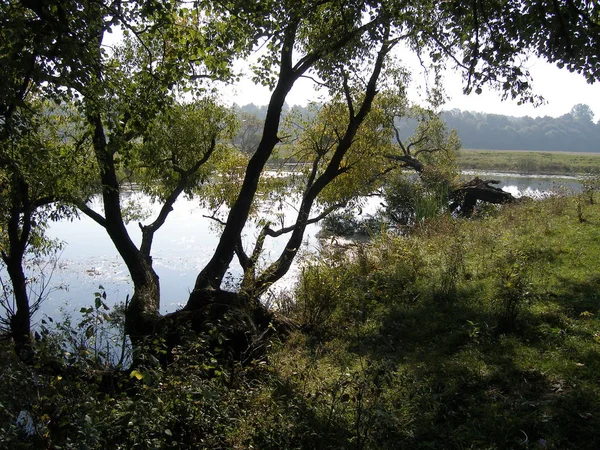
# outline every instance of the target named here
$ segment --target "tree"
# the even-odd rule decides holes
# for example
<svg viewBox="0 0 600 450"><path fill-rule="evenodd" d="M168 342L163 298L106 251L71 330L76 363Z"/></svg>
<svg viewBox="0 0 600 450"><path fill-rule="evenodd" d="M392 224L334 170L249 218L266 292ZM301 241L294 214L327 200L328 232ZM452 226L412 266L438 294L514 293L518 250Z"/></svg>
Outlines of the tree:
<svg viewBox="0 0 600 450"><path fill-rule="evenodd" d="M57 245L45 238L44 233L48 221L73 216L75 212L64 199L75 195L83 197L90 195L91 187L89 178L90 164L86 161L88 156L83 148L88 136L81 122L74 121L69 112L50 103L35 99L26 103L27 109L19 109L12 114L12 132L0 143L0 254L12 284L10 295L6 291L1 305L6 312L2 319L14 341L17 353L23 361L31 362L33 355L30 332L32 316L38 308L42 299L41 292L30 302L30 282L22 265L26 256L49 255Z"/></svg>
<svg viewBox="0 0 600 450"><path fill-rule="evenodd" d="M335 68L347 64L344 58L365 47L356 44L355 36L367 30L369 34L365 39L372 47L377 40L405 39L415 51L429 56L435 67L448 57L466 71L467 91L478 90L485 84L491 83L511 96L532 99L527 75L515 58L528 48L535 48L539 54L551 60L567 60L570 67L583 73L591 79L598 78L597 66L589 63L588 57L597 58L596 51L583 42L576 42L586 55L570 55L569 44L560 37L573 31L597 30L596 10L582 1L575 6L581 15L569 14L567 18L571 27L562 27L549 43L541 34L549 20L558 21L573 9L573 2L563 3L554 2L546 16L540 16L541 5L527 3L524 14L519 1L500 5L477 1L467 5L462 2L419 3L391 2L363 3L353 2L340 11L337 2L328 2L315 7L309 3L301 4L302 18L297 15L299 10L282 3L269 18L288 13L275 34L270 35L270 53L261 60L266 64L258 74L267 79L274 88L265 124L263 139L249 165L238 199L232 208L214 256L199 276L186 308L193 308L200 303L204 292L218 289L231 259L258 184L259 175L277 142L278 119L285 96L294 81L310 69L314 69L321 76ZM351 6L366 16L370 16L371 22L357 22L358 15L347 15ZM298 63L294 66L291 59L297 50L305 50L306 54L297 56ZM393 28L393 38L381 31L387 24ZM322 46L319 53L309 53L317 42ZM310 20L310 29L305 29L307 22L303 19ZM331 27L343 26L342 32ZM332 51L323 57L328 46ZM352 41L354 47L343 46ZM248 22L263 24L257 19ZM277 69L276 75L267 69ZM331 54L338 60L332 61Z"/></svg>
<svg viewBox="0 0 600 450"><path fill-rule="evenodd" d="M16 106L24 91L19 89L24 80L49 88L49 94L74 100L88 123L102 187L104 216L81 208L104 226L129 269L135 290L127 312L127 328L135 341L153 332L160 321L158 280L151 266L150 253L135 246L125 229L120 199L121 183L117 175L119 166L138 156L145 159L160 149L136 152L138 142L151 143L151 123L171 109L178 90L190 89L189 81L201 79L222 79L231 76L233 57L243 57L259 46L265 49L255 70L256 81L271 87L272 91L260 141L245 165L243 178L235 193L215 253L199 275L181 316L203 310L209 303L258 305L257 294L287 271L299 245L317 198L341 181L353 148L361 155L359 135L372 114L381 76L387 70L394 46L403 42L437 73L448 60L464 71L467 93L490 83L509 96L532 101L528 72L521 67L518 57L529 50L584 74L590 80L598 79L598 11L593 2L547 0L494 2L476 1L412 2L392 0L258 1L231 0L224 2L200 1L189 7L176 1L67 3L58 6L10 4L11 49L14 55L24 48L34 55L35 79L22 65L9 65L12 88L7 96ZM334 101L330 111L346 111L325 166L313 163L297 220L292 226L286 250L268 270L254 277L252 257L240 252L241 234L254 206L265 167L282 138L279 127L286 97L296 80L307 75L330 89ZM221 135L228 127L217 126L213 133L199 133L211 141L200 146L205 150L188 168L173 164L177 181L160 195L166 206L182 184L197 177L187 171L212 156ZM235 255L245 263L245 286L255 286L238 294L222 292L221 284ZM132 39L112 56L103 50L102 36L118 23ZM31 23L21 30L17 26L29 18L45 27L39 41L45 44L36 53L38 31ZM59 15L58 25L43 25L54 14ZM151 236L155 231L153 224L141 229ZM5 108L5 116L10 118L10 108Z"/></svg>
<svg viewBox="0 0 600 450"><path fill-rule="evenodd" d="M105 226L128 265L134 281L144 277L155 280L151 270L145 271L144 253L148 253L156 222L144 229L144 243L148 250L134 257L127 251L134 247L125 230L119 197L118 160L126 161L156 115L173 103L175 82L204 76L198 72L210 64L214 76L225 76L230 68L225 59L202 64L193 64L193 51L182 60L182 48L193 42L193 37L183 39L187 24L196 18L197 13L178 9L172 2L85 2L46 4L38 3L2 3L3 67L6 80L2 90L2 166L12 185L2 190L7 204L5 221L8 246L4 247L3 258L12 281L17 307L11 326L17 347L28 343L31 310L26 297L26 280L21 266L26 249L31 247L33 236L43 232L43 221L39 219L39 207L60 200L75 204ZM97 163L98 184L104 192L105 218L86 207L88 196L76 189L65 189L65 185L82 166L75 160L69 161L52 148L45 152L52 128L39 126L37 122L47 117L46 111L33 108L31 98L44 97L83 130L81 139L58 136L59 145L84 158L89 157L90 143ZM115 24L136 37L109 54L102 44L103 37ZM189 179L197 169L173 163L180 179ZM217 147L216 139L203 135L211 150ZM31 186L44 186L45 191L32 193ZM60 157L60 171L49 163ZM165 212L172 200L167 195ZM177 184L172 192L185 190ZM158 309L158 297L153 301ZM57 215L62 206L52 214ZM41 142L32 142L34 137Z"/></svg>
<svg viewBox="0 0 600 450"><path fill-rule="evenodd" d="M413 106L409 108L392 109L389 120L394 130L395 148L385 156L402 168L410 170L398 173L388 179L383 190L386 203L386 213L393 221L402 225L413 225L421 220L447 210L452 193L455 188L458 172L456 158L460 143L455 130L448 132L439 115L417 106ZM419 119L414 134L408 139L403 137L396 122L404 115ZM415 171L418 176L418 183L411 180Z"/></svg>
<svg viewBox="0 0 600 450"><path fill-rule="evenodd" d="M242 152L251 155L256 149L260 142L263 126L264 125L263 120L260 119L254 114L243 111L238 111L238 118L240 122L240 126L238 131L232 140L232 144Z"/></svg>
<svg viewBox="0 0 600 450"><path fill-rule="evenodd" d="M343 74L342 89L330 102L319 107L316 113L297 121L295 117L287 117L286 134L293 136L295 141L284 151L302 164L291 179L292 186L284 186L286 199L297 198L296 217L286 226L282 217L278 228L274 228L274 221L264 221L250 256L244 252L241 243L235 250L244 272L240 293L252 299L258 298L275 282L286 274L300 248L306 227L323 219L333 212L370 193L378 187L383 175L393 169L384 155L390 146L390 128L381 104L375 101L377 88L385 85L381 71L386 54L392 49L387 42L372 56L376 61L364 92L358 86L358 77L352 79L350 73ZM266 239L287 235L289 236L283 252L276 259L259 270L257 264ZM378 98L385 98L387 93L380 93Z"/></svg>
<svg viewBox="0 0 600 450"><path fill-rule="evenodd" d="M579 121L586 123L592 124L593 122L594 114L589 105L583 104L574 105L570 112L570 114L574 120Z"/></svg>

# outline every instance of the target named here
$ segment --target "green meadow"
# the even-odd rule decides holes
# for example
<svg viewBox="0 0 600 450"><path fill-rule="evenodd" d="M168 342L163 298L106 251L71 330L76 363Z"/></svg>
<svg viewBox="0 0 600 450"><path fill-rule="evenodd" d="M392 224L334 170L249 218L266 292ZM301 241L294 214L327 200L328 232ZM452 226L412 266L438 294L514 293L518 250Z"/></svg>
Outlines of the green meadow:
<svg viewBox="0 0 600 450"><path fill-rule="evenodd" d="M600 170L600 153L543 152L491 150L464 149L459 152L458 159L459 167L464 170L486 170L536 174L583 174L596 172Z"/></svg>

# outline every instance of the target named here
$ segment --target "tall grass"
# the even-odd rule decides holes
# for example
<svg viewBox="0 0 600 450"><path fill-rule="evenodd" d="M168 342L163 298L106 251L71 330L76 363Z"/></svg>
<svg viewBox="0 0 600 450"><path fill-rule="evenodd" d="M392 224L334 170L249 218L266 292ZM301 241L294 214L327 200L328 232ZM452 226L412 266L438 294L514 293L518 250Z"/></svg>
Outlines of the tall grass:
<svg viewBox="0 0 600 450"><path fill-rule="evenodd" d="M599 291L600 281L600 207L588 202L583 205L586 222L579 222L577 198L554 198L539 202L523 202L492 213L482 220L465 221L442 217L426 221L408 237L380 236L376 241L346 255L337 265L347 276L347 282L337 284L330 297L335 299L335 309L321 326L328 331L320 334L298 334L273 356L274 366L289 390L283 403L303 398L304 416L287 416L288 446L303 439L295 434L310 427L308 420L329 425L315 430L314 448L577 448L596 449L600 387L597 375L600 364L595 356L600 349Z"/></svg>

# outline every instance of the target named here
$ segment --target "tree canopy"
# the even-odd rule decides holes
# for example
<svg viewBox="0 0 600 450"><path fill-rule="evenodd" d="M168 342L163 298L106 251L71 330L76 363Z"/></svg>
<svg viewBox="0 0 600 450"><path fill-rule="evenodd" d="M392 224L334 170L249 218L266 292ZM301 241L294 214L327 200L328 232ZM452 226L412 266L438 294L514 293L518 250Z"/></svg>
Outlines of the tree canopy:
<svg viewBox="0 0 600 450"><path fill-rule="evenodd" d="M465 148L521 150L551 150L596 152L600 151L600 124L593 122L593 113L588 105L578 104L573 107L570 112L556 118L546 116L537 118L525 117L515 117L455 110L443 112L442 117L448 126L457 130ZM404 123L408 130L417 124Z"/></svg>

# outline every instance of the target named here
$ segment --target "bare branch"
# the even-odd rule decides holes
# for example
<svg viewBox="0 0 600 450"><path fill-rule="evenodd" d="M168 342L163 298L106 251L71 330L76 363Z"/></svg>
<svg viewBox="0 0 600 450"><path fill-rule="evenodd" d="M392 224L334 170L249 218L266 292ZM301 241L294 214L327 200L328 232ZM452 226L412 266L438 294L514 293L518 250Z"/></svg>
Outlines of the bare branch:
<svg viewBox="0 0 600 450"><path fill-rule="evenodd" d="M355 118L355 114L353 102L348 80L348 75L344 69L343 72L343 89L347 104L349 112L349 119L351 123Z"/></svg>
<svg viewBox="0 0 600 450"><path fill-rule="evenodd" d="M101 215L89 207L85 202L79 201L75 201L74 203L77 208L84 214L89 217L101 226L106 228L106 218Z"/></svg>
<svg viewBox="0 0 600 450"><path fill-rule="evenodd" d="M215 221L221 225L225 226L226 224L226 222L220 219L213 214L214 215L202 215L202 217L210 219Z"/></svg>
<svg viewBox="0 0 600 450"><path fill-rule="evenodd" d="M304 78L308 79L312 81L316 84L320 86L324 87L328 89L331 89L331 86L324 82L318 80L311 76L307 75L303 75L299 78Z"/></svg>
<svg viewBox="0 0 600 450"><path fill-rule="evenodd" d="M400 137L400 133L394 122L395 117L392 120L392 127L394 131L395 135L395 138L400 147L405 155L410 155L409 151L404 145Z"/></svg>
<svg viewBox="0 0 600 450"><path fill-rule="evenodd" d="M344 202L332 205L317 216L309 219L306 221L306 225L308 225L316 223L323 219L336 210L344 207L348 204ZM296 224L276 230L273 230L269 228L265 229L265 234L271 237L278 237L284 234L291 232L299 225L297 221Z"/></svg>
<svg viewBox="0 0 600 450"><path fill-rule="evenodd" d="M241 267L245 271L250 268L250 267L252 263L251 259L250 259L243 249L243 245L242 241L241 236L238 236L238 241L235 247L235 252L238 257L239 262Z"/></svg>
<svg viewBox="0 0 600 450"><path fill-rule="evenodd" d="M413 141L408 145L407 150L408 155L410 155L410 149L415 145L417 145L423 142L425 142L429 140L429 137L427 136L422 136L422 137L418 139L415 141Z"/></svg>

